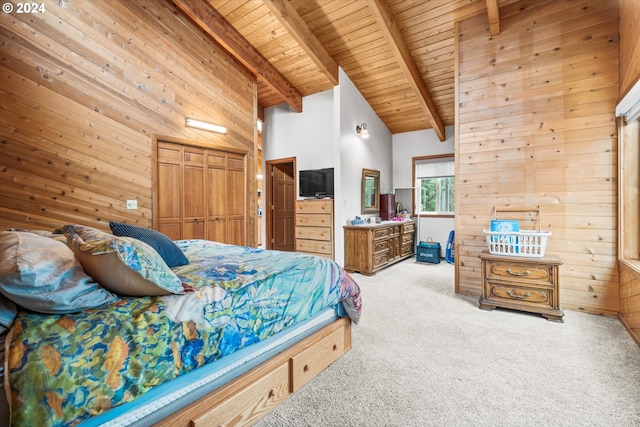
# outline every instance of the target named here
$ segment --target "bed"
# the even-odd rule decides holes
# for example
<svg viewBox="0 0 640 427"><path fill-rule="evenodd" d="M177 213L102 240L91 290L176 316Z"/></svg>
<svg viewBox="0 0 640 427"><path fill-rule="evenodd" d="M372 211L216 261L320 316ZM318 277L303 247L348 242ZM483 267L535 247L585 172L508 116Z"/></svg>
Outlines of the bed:
<svg viewBox="0 0 640 427"><path fill-rule="evenodd" d="M182 240L174 242L151 230L111 223L112 234L73 223L54 231L20 230L0 232L0 327L5 328L4 386L14 426L46 426L251 425L350 349L351 324L358 322L361 311L360 288L337 263L322 257L228 245L204 240Z"/></svg>

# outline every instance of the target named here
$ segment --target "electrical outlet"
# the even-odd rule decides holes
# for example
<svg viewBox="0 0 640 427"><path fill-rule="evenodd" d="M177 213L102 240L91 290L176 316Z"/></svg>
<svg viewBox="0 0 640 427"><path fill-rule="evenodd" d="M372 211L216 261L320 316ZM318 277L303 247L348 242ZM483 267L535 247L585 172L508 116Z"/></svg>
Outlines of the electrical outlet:
<svg viewBox="0 0 640 427"><path fill-rule="evenodd" d="M126 203L126 209L130 210L134 210L137 209L137 200L127 200Z"/></svg>

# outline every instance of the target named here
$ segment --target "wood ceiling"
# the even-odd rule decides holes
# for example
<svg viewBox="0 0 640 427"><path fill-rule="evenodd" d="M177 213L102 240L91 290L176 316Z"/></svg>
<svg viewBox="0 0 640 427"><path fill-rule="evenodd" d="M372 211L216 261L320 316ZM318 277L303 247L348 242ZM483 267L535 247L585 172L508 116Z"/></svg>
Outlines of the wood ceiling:
<svg viewBox="0 0 640 427"><path fill-rule="evenodd" d="M500 31L500 8L513 4L516 0L179 0L172 0L179 8L258 77L258 104L264 108L287 102L296 111L302 111L302 97L331 89L338 84L338 66L343 70L392 133L398 133L433 128L440 139L444 141L444 126L454 125L454 102L455 58L454 23L473 15L483 14L487 15L487 37Z"/></svg>

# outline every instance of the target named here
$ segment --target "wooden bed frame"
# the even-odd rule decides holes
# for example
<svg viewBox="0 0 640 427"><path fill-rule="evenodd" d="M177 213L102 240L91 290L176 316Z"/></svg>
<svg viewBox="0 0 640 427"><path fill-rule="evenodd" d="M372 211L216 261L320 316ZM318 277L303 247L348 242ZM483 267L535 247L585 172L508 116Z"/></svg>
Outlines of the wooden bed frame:
<svg viewBox="0 0 640 427"><path fill-rule="evenodd" d="M340 318L229 383L166 418L155 425L165 427L193 427L238 426L252 425L262 418L351 348L351 322L349 318Z"/></svg>

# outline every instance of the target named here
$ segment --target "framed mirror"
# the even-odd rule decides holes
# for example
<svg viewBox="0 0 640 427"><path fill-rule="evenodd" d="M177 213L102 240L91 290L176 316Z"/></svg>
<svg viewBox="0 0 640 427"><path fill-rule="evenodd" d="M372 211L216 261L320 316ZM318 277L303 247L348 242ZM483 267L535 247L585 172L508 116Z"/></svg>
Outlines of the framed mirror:
<svg viewBox="0 0 640 427"><path fill-rule="evenodd" d="M380 206L379 202L380 172L376 170L367 169L363 169L362 173L361 204L361 214L379 214Z"/></svg>

